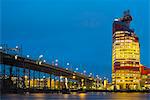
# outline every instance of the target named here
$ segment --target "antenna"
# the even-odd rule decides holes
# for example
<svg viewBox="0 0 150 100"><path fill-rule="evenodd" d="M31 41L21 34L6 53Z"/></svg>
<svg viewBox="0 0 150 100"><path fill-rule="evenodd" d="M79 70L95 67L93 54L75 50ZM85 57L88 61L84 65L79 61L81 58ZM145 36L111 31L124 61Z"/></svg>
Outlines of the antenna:
<svg viewBox="0 0 150 100"><path fill-rule="evenodd" d="M124 16L130 15L130 10L129 9L125 11L124 12Z"/></svg>

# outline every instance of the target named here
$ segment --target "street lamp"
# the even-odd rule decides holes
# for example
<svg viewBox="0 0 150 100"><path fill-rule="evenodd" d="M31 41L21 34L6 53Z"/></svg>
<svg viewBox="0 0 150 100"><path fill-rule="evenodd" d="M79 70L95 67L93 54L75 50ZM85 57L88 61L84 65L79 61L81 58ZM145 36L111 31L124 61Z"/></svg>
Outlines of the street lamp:
<svg viewBox="0 0 150 100"><path fill-rule="evenodd" d="M76 71L78 71L78 68L76 68Z"/></svg>
<svg viewBox="0 0 150 100"><path fill-rule="evenodd" d="M55 66L58 66L58 63L55 63Z"/></svg>
<svg viewBox="0 0 150 100"><path fill-rule="evenodd" d="M18 56L19 55L15 55L15 60L17 60Z"/></svg>
<svg viewBox="0 0 150 100"><path fill-rule="evenodd" d="M39 59L43 57L43 55L41 55L40 54Z"/></svg>
<svg viewBox="0 0 150 100"><path fill-rule="evenodd" d="M68 62L66 63L67 67L66 70L68 70L70 65L70 63Z"/></svg>
<svg viewBox="0 0 150 100"><path fill-rule="evenodd" d="M39 60L44 56L41 54L38 59L37 63L40 65L42 64L42 61Z"/></svg>
<svg viewBox="0 0 150 100"><path fill-rule="evenodd" d="M46 63L46 60L43 60L44 63Z"/></svg>
<svg viewBox="0 0 150 100"><path fill-rule="evenodd" d="M27 59L28 58L31 56L27 55Z"/></svg>
<svg viewBox="0 0 150 100"><path fill-rule="evenodd" d="M71 64L67 63L67 67L68 66Z"/></svg>
<svg viewBox="0 0 150 100"><path fill-rule="evenodd" d="M68 70L68 68L65 69Z"/></svg>
<svg viewBox="0 0 150 100"><path fill-rule="evenodd" d="M20 48L18 47L20 46L16 46L16 49Z"/></svg>
<svg viewBox="0 0 150 100"><path fill-rule="evenodd" d="M0 45L0 49L3 49L2 45L1 47Z"/></svg>
<svg viewBox="0 0 150 100"><path fill-rule="evenodd" d="M96 78L99 78L98 74L97 76L96 74Z"/></svg>

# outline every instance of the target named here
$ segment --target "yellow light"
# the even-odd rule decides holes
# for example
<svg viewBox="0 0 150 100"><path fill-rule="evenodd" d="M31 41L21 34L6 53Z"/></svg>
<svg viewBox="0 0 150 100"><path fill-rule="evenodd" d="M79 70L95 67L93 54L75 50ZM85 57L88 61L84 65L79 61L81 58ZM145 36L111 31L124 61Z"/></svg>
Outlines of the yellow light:
<svg viewBox="0 0 150 100"><path fill-rule="evenodd" d="M73 76L73 79L77 78L75 77L77 76Z"/></svg>

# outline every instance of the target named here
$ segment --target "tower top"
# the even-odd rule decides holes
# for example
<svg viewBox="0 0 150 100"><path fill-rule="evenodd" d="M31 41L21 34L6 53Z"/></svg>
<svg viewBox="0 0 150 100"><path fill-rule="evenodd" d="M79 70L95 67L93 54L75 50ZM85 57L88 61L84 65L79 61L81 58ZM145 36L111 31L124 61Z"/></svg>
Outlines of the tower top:
<svg viewBox="0 0 150 100"><path fill-rule="evenodd" d="M128 10L126 11L124 11L124 15L122 19L123 22L128 22L132 21L132 16L130 15L130 11Z"/></svg>
<svg viewBox="0 0 150 100"><path fill-rule="evenodd" d="M124 10L124 16L130 15L130 10L126 10L125 12Z"/></svg>

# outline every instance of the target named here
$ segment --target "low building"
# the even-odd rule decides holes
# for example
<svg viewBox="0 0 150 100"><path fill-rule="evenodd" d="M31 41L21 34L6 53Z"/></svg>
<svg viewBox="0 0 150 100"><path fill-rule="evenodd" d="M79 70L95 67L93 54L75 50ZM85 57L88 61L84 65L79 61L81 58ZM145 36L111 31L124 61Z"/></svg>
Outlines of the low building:
<svg viewBox="0 0 150 100"><path fill-rule="evenodd" d="M146 67L142 65L141 66L141 84L142 90L145 90L150 89L150 68Z"/></svg>

